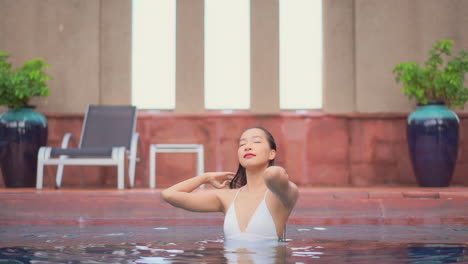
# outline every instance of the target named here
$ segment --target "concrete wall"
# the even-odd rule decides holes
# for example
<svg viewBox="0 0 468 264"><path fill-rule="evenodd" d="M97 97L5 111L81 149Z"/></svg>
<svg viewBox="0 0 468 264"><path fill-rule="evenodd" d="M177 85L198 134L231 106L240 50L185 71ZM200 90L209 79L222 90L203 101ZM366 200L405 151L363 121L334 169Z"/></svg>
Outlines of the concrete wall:
<svg viewBox="0 0 468 264"><path fill-rule="evenodd" d="M136 169L135 186L146 189L149 185L150 144L204 144L204 163L206 171L236 171L238 164L237 151L239 137L246 127L260 125L266 128L273 134L278 148L276 164L286 169L292 181L302 187L339 186L417 186L415 176L412 169L406 138L406 114L293 114L285 112L278 115L260 115L245 113L225 114L214 111L201 114L181 114L170 112L156 114L140 111L137 124L137 130L141 137L141 147L138 152L141 162L137 163ZM166 187L194 176L196 171L196 155L192 153L162 153L157 155L156 183L159 188ZM92 166L65 166L63 181L63 187L83 187L117 188L116 167ZM59 146L65 132L71 132L77 141L80 137L83 114L51 114L47 116L49 123L49 137L48 146ZM460 139L458 158L452 180L451 186L468 186L468 178L466 174L468 167L468 114L461 114ZM57 166L45 166L44 188L53 188ZM4 186L0 175L0 188Z"/></svg>
<svg viewBox="0 0 468 264"><path fill-rule="evenodd" d="M447 38L455 40L455 48L468 50L468 1L462 0L325 0L323 4L324 38L324 111L334 113L361 112L410 112L416 103L409 102L395 82L391 70L399 61L424 61L431 46L438 39ZM42 112L83 112L87 103L102 104L127 104L131 102L131 0L0 0L0 48L8 51L16 65L36 56L44 57L52 66L50 72L56 79L50 83L53 92L49 98L34 101ZM279 113L278 30L278 1L251 0L252 71L251 112L256 113ZM177 0L177 86L176 111L183 113L203 112L203 4L203 0Z"/></svg>
<svg viewBox="0 0 468 264"><path fill-rule="evenodd" d="M51 66L48 72L55 78L49 83L52 90L50 97L33 101L40 111L51 112L83 112L87 104L130 104L131 40L131 1L124 0L3 0L0 3L0 50L6 50L11 56L11 61L17 66L34 57L43 57Z"/></svg>
<svg viewBox="0 0 468 264"><path fill-rule="evenodd" d="M428 51L437 40L446 38L455 40L455 50L460 49L468 50L468 1L458 0L439 1L435 0L396 0L392 1L378 0L325 0L324 5L324 108L327 112L408 112L414 109L415 103L409 102L396 83L392 74L392 69L397 63L405 61L416 61L421 63L426 60Z"/></svg>
<svg viewBox="0 0 468 264"><path fill-rule="evenodd" d="M204 0L194 0L192 1L177 1L176 28L176 111L182 113L202 113L205 111L204 106Z"/></svg>
<svg viewBox="0 0 468 264"><path fill-rule="evenodd" d="M410 60L422 62L431 46L437 39L446 38L455 39L456 48L468 50L468 0L323 0L324 35L324 113L304 117L286 112L279 113L278 86L278 1L251 0L252 102L252 115L233 116L204 113L203 104L203 0L177 0L177 34L176 113L160 113L142 112L138 125L143 139L143 163L137 167L137 186L146 186L148 178L147 161L149 143L202 143L208 146L206 170L232 169L236 164L236 156L228 150L234 146L240 132L248 126L263 124L271 130L285 151L278 163L288 169L300 185L329 186L349 185L360 186L384 184L414 184L404 141L404 122L406 114L413 109L415 104L407 100L395 82L391 70L398 62ZM50 136L48 145L58 145L63 134L70 131L80 136L82 115L71 115L66 112L84 113L86 104L130 104L131 97L131 0L0 0L0 50L9 51L16 66L33 57L44 57L52 66L49 72L55 79L49 83L53 91L49 98L33 101L49 118ZM165 180L170 171L182 167L181 176L194 170L191 165L180 167L181 163L191 164L193 156L180 159L162 158L162 175ZM459 163L455 175L455 184L468 185L465 174L468 163L463 153L468 152L468 142L462 137ZM85 174L97 185L112 185L115 180L113 170L100 168ZM466 116L462 116L462 130L468 126ZM388 115L390 111L404 113L395 118ZM369 118L366 113L387 112ZM358 114L335 116L331 113L352 113ZM48 183L54 180L49 169ZM68 184L77 184L78 175ZM191 117L182 116L191 112Z"/></svg>

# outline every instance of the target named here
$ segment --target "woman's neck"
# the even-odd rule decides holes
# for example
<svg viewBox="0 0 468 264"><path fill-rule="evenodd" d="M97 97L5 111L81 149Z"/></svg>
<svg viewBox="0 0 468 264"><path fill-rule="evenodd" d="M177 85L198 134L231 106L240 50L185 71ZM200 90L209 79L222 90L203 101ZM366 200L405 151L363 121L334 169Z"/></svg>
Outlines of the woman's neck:
<svg viewBox="0 0 468 264"><path fill-rule="evenodd" d="M264 179L264 173L266 169L266 167L258 169L252 169L246 170L247 183L244 187L249 191L256 191L265 189L266 187Z"/></svg>

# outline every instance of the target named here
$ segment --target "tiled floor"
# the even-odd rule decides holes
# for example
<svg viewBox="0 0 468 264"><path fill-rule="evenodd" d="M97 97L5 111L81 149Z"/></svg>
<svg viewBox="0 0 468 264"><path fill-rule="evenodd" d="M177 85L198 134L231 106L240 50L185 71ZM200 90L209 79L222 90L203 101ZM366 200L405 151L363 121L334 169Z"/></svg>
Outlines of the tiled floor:
<svg viewBox="0 0 468 264"><path fill-rule="evenodd" d="M23 189L0 189L0 225L30 224L37 225L59 224L64 225L84 224L95 225L112 223L117 224L150 224L155 220L176 223L187 224L187 217L198 224L207 225L222 222L223 216L218 213L193 213L172 207L160 199L160 189L129 189L121 191L113 189L45 189L41 191L31 188ZM302 225L309 224L334 225L357 224L411 225L438 224L468 224L468 187L432 188L398 187L373 187L371 188L300 188L300 198L290 218L290 223Z"/></svg>

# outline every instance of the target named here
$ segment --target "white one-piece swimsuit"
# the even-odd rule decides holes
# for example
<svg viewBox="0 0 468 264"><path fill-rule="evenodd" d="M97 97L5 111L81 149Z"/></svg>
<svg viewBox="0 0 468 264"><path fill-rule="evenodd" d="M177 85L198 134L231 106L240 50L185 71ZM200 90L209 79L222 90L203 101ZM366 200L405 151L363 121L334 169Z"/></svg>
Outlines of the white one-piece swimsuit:
<svg viewBox="0 0 468 264"><path fill-rule="evenodd" d="M247 241L270 240L274 240L278 241L278 237L275 224L272 216L267 206L266 201L266 197L268 190L266 191L263 199L258 206L251 218L244 232L241 231L238 223L236 210L235 205L236 199L240 189L236 193L235 197L225 216L224 223L224 235L226 240L242 240Z"/></svg>

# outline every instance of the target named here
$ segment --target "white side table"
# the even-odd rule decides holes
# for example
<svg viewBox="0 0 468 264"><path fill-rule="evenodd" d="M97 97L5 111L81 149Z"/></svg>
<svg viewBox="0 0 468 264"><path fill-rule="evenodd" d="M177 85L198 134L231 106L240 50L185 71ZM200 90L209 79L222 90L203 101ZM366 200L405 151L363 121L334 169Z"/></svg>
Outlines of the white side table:
<svg viewBox="0 0 468 264"><path fill-rule="evenodd" d="M197 153L197 175L200 175L204 173L204 146L201 144L150 144L150 170L149 174L150 180L150 188L156 188L156 153Z"/></svg>

